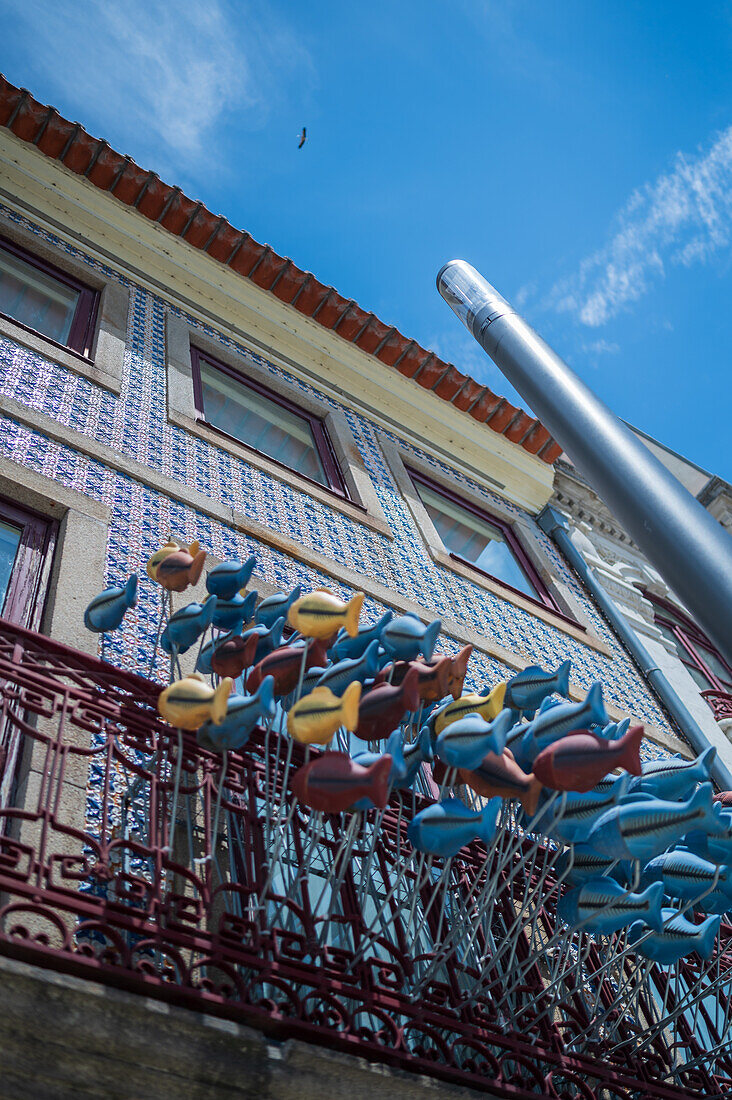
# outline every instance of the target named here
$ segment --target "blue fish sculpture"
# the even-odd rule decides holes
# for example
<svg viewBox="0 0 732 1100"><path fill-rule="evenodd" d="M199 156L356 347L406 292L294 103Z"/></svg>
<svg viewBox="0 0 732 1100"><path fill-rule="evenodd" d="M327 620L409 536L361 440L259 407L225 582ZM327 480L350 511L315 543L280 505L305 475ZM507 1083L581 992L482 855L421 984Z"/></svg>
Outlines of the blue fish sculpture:
<svg viewBox="0 0 732 1100"><path fill-rule="evenodd" d="M411 788L423 763L430 763L433 759L433 752L429 730L425 724L413 743L402 746L402 753L406 767L405 775L395 783L396 789L405 790Z"/></svg>
<svg viewBox="0 0 732 1100"><path fill-rule="evenodd" d="M378 655L380 647L378 640L374 640L368 646L360 658L345 658L324 671L318 679L315 686L326 686L336 695L341 696L351 682L358 681L363 684L365 680L373 678L378 670Z"/></svg>
<svg viewBox="0 0 732 1100"><path fill-rule="evenodd" d="M393 619L381 632L381 642L385 649L397 660L412 661L421 653L427 661L431 660L434 649L441 627L441 620L437 619L425 626L417 615L411 612Z"/></svg>
<svg viewBox="0 0 732 1100"><path fill-rule="evenodd" d="M689 760L677 755L673 757L649 761L642 765L642 775L632 778L631 791L646 792L668 800L679 800L688 798L699 782L706 782L709 778L712 765L716 756L716 748L710 747L693 760Z"/></svg>
<svg viewBox="0 0 732 1100"><path fill-rule="evenodd" d="M621 883L630 882L631 864L627 861L619 861L609 857L600 855L585 845L576 844L569 850L562 853L555 862L557 876L573 885L580 885L591 879L610 877Z"/></svg>
<svg viewBox="0 0 732 1100"><path fill-rule="evenodd" d="M498 813L503 800L495 796L480 810L470 810L460 799L451 797L434 804L419 812L409 824L407 832L409 841L416 850L447 858L455 855L464 846L477 838L489 845L495 835Z"/></svg>
<svg viewBox="0 0 732 1100"><path fill-rule="evenodd" d="M211 658L216 647L232 635L219 635L208 642L202 647L196 661L195 670L205 676L213 675L213 670L211 664Z"/></svg>
<svg viewBox="0 0 732 1100"><path fill-rule="evenodd" d="M245 640L255 634L260 638L256 649L252 663L256 665L266 656L281 644L285 621L285 617L280 617L269 627L263 624L257 624L243 633L241 637Z"/></svg>
<svg viewBox="0 0 732 1100"><path fill-rule="evenodd" d="M185 653L212 623L218 598L212 594L203 604L193 602L176 612L171 616L161 637L161 646L166 653L170 654L174 651L179 654Z"/></svg>
<svg viewBox="0 0 732 1100"><path fill-rule="evenodd" d="M706 847L709 854L709 858L714 862L721 864L732 864L732 831L721 835L708 835Z"/></svg>
<svg viewBox="0 0 732 1100"><path fill-rule="evenodd" d="M547 672L537 665L528 666L507 682L504 704L531 716L545 699L555 693L568 696L571 661L567 659L554 672Z"/></svg>
<svg viewBox="0 0 732 1100"><path fill-rule="evenodd" d="M717 865L683 849L676 849L656 857L647 863L643 871L643 881L661 881L669 897L692 901L696 900L703 893L713 887L727 895L727 908L732 904L732 875L727 867Z"/></svg>
<svg viewBox="0 0 732 1100"><path fill-rule="evenodd" d="M598 934L607 935L617 932L640 919L650 928L661 931L663 925L662 910L664 890L662 882L654 882L647 889L640 893L629 892L612 878L593 878L562 896L557 905L558 917L571 927L581 924L585 930Z"/></svg>
<svg viewBox="0 0 732 1100"><path fill-rule="evenodd" d="M137 574L131 574L124 587L110 587L97 596L90 602L85 611L83 621L87 629L95 633L101 633L113 631L119 627L127 610L137 605L137 589L138 579Z"/></svg>
<svg viewBox="0 0 732 1100"><path fill-rule="evenodd" d="M274 698L274 678L270 676L264 679L255 693L251 695L234 695L229 698L225 717L219 726L208 720L197 730L197 742L203 748L210 751L239 751L244 747L258 722L263 718L273 718L277 710Z"/></svg>
<svg viewBox="0 0 732 1100"><path fill-rule="evenodd" d="M208 592L224 601L233 599L235 595L249 583L256 564L256 559L253 554L243 563L237 559L226 561L215 567L209 572L206 581L206 587Z"/></svg>
<svg viewBox="0 0 732 1100"><path fill-rule="evenodd" d="M353 755L353 760L360 765L367 768L376 763L385 755L390 755L392 760L388 781L389 787L393 789L403 781L407 772L407 766L403 754L401 730L397 729L392 732L385 745L383 753L375 753L368 751L359 751ZM366 795L354 804L352 809L365 811L375 808L375 803Z"/></svg>
<svg viewBox="0 0 732 1100"><path fill-rule="evenodd" d="M729 923L729 915L732 911L732 902L728 893L718 890L713 890L701 898L696 902L695 907L706 913L717 914L723 916L727 915L727 919L726 923Z"/></svg>
<svg viewBox="0 0 732 1100"><path fill-rule="evenodd" d="M674 844L691 828L705 828L711 831L717 827L719 810L712 800L713 796L711 784L703 784L687 802L675 802L656 800L619 805L608 810L596 820L587 838L587 842L603 854L623 858L639 859L645 863Z"/></svg>
<svg viewBox="0 0 732 1100"><path fill-rule="evenodd" d="M627 781L624 775L609 774L597 783L593 789L593 792L598 793L607 793L616 785L622 782L627 785Z"/></svg>
<svg viewBox="0 0 732 1100"><path fill-rule="evenodd" d="M257 590L253 590L245 596L238 592L230 599L222 599L218 598L213 619L213 624L217 629L232 632L240 631L244 623L251 621L258 596Z"/></svg>
<svg viewBox="0 0 732 1100"><path fill-rule="evenodd" d="M361 657L369 645L375 640L381 641L381 633L391 622L393 618L393 611L387 610L375 624L359 627L358 634L354 637L349 636L346 630L342 627L337 636L336 641L330 650L333 661L338 662L345 659L355 659Z"/></svg>
<svg viewBox="0 0 732 1100"><path fill-rule="evenodd" d="M436 738L435 751L439 758L451 767L464 769L472 771L478 768L488 753L493 753L500 756L506 747L506 737L509 729L513 724L513 715L510 708L505 708L490 722L485 721L480 714L470 713L447 726Z"/></svg>
<svg viewBox="0 0 732 1100"><path fill-rule="evenodd" d="M262 600L256 609L254 617L257 625L264 625L269 629L281 617L287 618L290 607L300 598L302 591L301 586L297 585L289 594L276 594Z"/></svg>
<svg viewBox="0 0 732 1100"><path fill-rule="evenodd" d="M621 782L613 787L608 793L591 791L583 794L568 791L565 798L556 803L558 813L553 819L548 813L542 820L542 829L556 839L568 844L585 841L596 819L611 807L616 805L626 792L630 778L627 774L621 777Z"/></svg>
<svg viewBox="0 0 732 1100"><path fill-rule="evenodd" d="M544 700L537 714L527 727L521 743L522 753L533 762L538 753L560 738L575 730L586 729L591 725L607 726L608 720L602 698L602 688L599 682L594 682L584 701L577 703L561 703L553 705L550 699Z"/></svg>
<svg viewBox="0 0 732 1100"><path fill-rule="evenodd" d="M706 959L712 956L722 917L710 916L699 925L695 925L673 908L665 908L661 911L664 922L663 931L654 931L644 939L649 930L644 921L634 922L628 930L627 939L629 945L637 945L637 953L649 960L664 966L672 965L682 958L694 952Z"/></svg>

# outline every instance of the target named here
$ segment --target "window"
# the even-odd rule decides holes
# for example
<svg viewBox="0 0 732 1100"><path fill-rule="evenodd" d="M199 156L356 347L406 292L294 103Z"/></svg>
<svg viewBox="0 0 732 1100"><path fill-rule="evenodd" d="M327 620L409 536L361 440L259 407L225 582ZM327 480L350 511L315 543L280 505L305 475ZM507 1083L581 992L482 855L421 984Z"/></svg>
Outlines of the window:
<svg viewBox="0 0 732 1100"><path fill-rule="evenodd" d="M293 402L192 348L194 390L197 415L208 425L314 482L324 486L344 497L348 496L325 426L320 418L301 409Z"/></svg>
<svg viewBox="0 0 732 1100"><path fill-rule="evenodd" d="M40 622L44 594L42 590L46 563L53 551L56 533L56 524L4 500L0 500L0 613L2 617L22 626L37 629Z"/></svg>
<svg viewBox="0 0 732 1100"><path fill-rule="evenodd" d="M512 589L556 611L555 605L509 525L465 500L455 496L448 490L425 476L409 470L420 498L441 540L451 557L506 585Z"/></svg>
<svg viewBox="0 0 732 1100"><path fill-rule="evenodd" d="M712 690L732 694L732 669L726 663L706 636L696 624L667 601L645 590L644 595L654 606L654 616L656 624L664 636L673 643L681 660L701 691Z"/></svg>
<svg viewBox="0 0 732 1100"><path fill-rule="evenodd" d="M84 356L89 357L99 294L73 277L25 251L20 246L0 238L0 313L28 330L36 332L58 345L66 347Z"/></svg>

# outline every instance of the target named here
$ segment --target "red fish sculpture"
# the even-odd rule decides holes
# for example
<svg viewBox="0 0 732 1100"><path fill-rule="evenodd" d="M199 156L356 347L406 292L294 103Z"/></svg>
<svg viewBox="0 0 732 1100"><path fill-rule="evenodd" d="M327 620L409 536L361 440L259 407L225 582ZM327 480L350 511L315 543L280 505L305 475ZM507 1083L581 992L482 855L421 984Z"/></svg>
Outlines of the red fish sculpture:
<svg viewBox="0 0 732 1100"><path fill-rule="evenodd" d="M392 755L385 754L368 767L360 766L347 753L334 751L324 753L298 770L291 779L291 787L298 800L315 810L335 813L347 810L362 798L368 797L376 807L382 809L386 806L389 794L389 778L392 765Z"/></svg>
<svg viewBox="0 0 732 1100"><path fill-rule="evenodd" d="M488 798L498 796L504 799L517 798L528 815L532 818L536 812L542 788L542 784L533 773L527 775L516 762L510 750L505 750L502 754L488 753L479 767L472 772L461 768L458 773L462 781L483 797Z"/></svg>
<svg viewBox="0 0 732 1100"><path fill-rule="evenodd" d="M359 738L366 741L376 741L386 738L399 724L407 711L417 711L420 705L419 686L419 673L417 667L412 667L407 672L401 684L397 686L389 684L379 684L362 695L359 707L359 721L354 733Z"/></svg>
<svg viewBox="0 0 732 1100"><path fill-rule="evenodd" d="M182 592L190 585L195 586L200 578L206 557L206 550L198 549L193 556L188 550L182 548L167 555L156 567L154 579L165 589L169 591ZM193 549L198 544L191 544Z"/></svg>
<svg viewBox="0 0 732 1100"><path fill-rule="evenodd" d="M721 803L722 806L728 809L732 809L732 791L724 791L715 795L713 801Z"/></svg>
<svg viewBox="0 0 732 1100"><path fill-rule="evenodd" d="M539 753L533 764L533 773L543 785L553 790L585 793L593 789L604 776L617 767L621 767L633 775L642 775L639 752L644 733L644 726L639 725L630 728L618 741L609 741L586 730L575 731L553 743Z"/></svg>
<svg viewBox="0 0 732 1100"><path fill-rule="evenodd" d="M296 688L300 674L303 658L303 647L293 645L278 647L262 659L250 672L246 682L247 690L251 693L255 692L267 676L273 676L275 681L275 695L287 695ZM308 645L305 661L305 669L324 667L327 661L326 644L322 641L315 640Z"/></svg>
<svg viewBox="0 0 732 1100"><path fill-rule="evenodd" d="M251 665L260 639L255 633L246 638L236 635L227 638L218 645L213 652L210 663L214 672L220 676L228 676L235 680L242 674L243 670Z"/></svg>
<svg viewBox="0 0 732 1100"><path fill-rule="evenodd" d="M452 659L446 656L442 656L429 662L424 662L416 660L410 662L400 661L381 670L375 680L375 684L390 683L394 686L400 686L411 668L416 668L418 675L418 690L420 699L423 703L440 701L448 692L450 672Z"/></svg>

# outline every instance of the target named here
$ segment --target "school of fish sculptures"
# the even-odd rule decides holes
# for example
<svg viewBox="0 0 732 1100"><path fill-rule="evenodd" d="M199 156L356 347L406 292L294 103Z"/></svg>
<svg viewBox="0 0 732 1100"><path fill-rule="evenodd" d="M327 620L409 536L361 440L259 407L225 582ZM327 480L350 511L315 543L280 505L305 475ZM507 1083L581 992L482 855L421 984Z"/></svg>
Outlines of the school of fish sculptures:
<svg viewBox="0 0 732 1100"><path fill-rule="evenodd" d="M695 1019L712 994L727 991L722 1043L710 1048L708 1062L730 1053L731 968L720 966L719 928L732 914L732 793L714 794L709 778L714 747L692 760L678 756L641 760L644 727L609 720L599 682L570 698L570 661L551 672L531 665L506 681L464 692L472 646L451 654L436 652L441 623L387 610L373 623L361 624L363 592L344 600L328 590L295 590L260 600L256 590L246 591L257 562L226 561L209 571L206 598L173 611L172 592L181 593L202 576L206 554L195 541L185 548L171 539L147 561L146 575L161 587L161 613L148 674L156 667L159 649L168 655L169 685L159 694L159 715L178 731L195 731L200 748L222 755L214 835L218 834L229 752L243 753L256 727L264 731L266 811L264 821L266 881L248 915L263 925L294 918L288 905L309 894L318 927L316 951L347 942L339 898L346 867L351 869L365 926L352 938L353 966L370 955L388 958L391 927L399 924L401 940L414 943L414 971L401 979L413 998L449 968L462 976L468 1006L490 998L510 1026L529 1028L560 1012L569 990L580 991L592 1024L569 1042L578 1052L600 1038L612 1052L645 1045ZM137 601L137 575L93 599L83 617L89 630L114 632ZM396 812L397 839L389 876L377 856L380 830L388 807ZM670 972L689 955L701 963L698 982L680 989L670 975L658 997L658 967ZM527 1008L526 977L540 963L545 992ZM198 643L194 670L183 676L179 657ZM548 934L540 916L551 901L557 921ZM460 857L472 853L473 881L467 885ZM308 817L294 857L295 816Z"/></svg>

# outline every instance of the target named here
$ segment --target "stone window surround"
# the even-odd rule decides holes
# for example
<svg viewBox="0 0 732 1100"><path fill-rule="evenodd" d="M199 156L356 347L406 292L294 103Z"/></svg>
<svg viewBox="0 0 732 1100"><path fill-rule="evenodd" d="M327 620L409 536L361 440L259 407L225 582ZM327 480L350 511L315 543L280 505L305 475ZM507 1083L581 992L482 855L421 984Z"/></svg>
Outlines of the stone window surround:
<svg viewBox="0 0 732 1100"><path fill-rule="evenodd" d="M166 352L168 421L288 485L387 537L394 537L361 456L345 415L340 409L334 409L324 400L302 390L199 330L184 319L166 311ZM211 428L202 421L196 408L191 351L192 346L235 371L244 373L260 384L281 395L323 421L350 498L346 500L262 454L240 444Z"/></svg>
<svg viewBox="0 0 732 1100"><path fill-rule="evenodd" d="M104 274L0 213L0 234L38 258L54 266L100 293L92 350L89 357L65 347L4 317L0 317L0 335L18 344L118 395L121 391L129 307L129 290L115 279Z"/></svg>
<svg viewBox="0 0 732 1100"><path fill-rule="evenodd" d="M409 451L403 450L391 439L380 432L379 442L386 461L399 490L410 510L432 560L439 565L529 613L607 656L612 657L612 651L594 632L579 602L566 584L554 575L551 564L544 551L541 541L530 520L501 506L499 499L490 501L490 511L503 523L510 526L535 571L559 608L559 614L490 578L484 573L453 557L443 544L407 470L407 465L445 488L450 494L459 496L482 510L486 510L486 502L482 496L463 483L456 487L431 464Z"/></svg>

